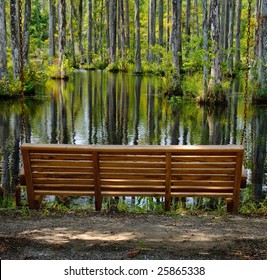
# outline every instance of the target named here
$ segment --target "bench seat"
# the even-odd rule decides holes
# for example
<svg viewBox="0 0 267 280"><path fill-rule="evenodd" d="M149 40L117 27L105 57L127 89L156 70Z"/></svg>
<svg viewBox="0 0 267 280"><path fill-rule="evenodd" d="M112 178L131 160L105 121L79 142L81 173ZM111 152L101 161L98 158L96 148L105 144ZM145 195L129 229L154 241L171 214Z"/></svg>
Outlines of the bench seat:
<svg viewBox="0 0 267 280"><path fill-rule="evenodd" d="M23 144L21 148L23 160L23 167L20 177L20 185L27 185L28 208L38 209L44 195L91 196L95 197L95 204L96 210L100 210L102 205L102 198L108 196L129 196L164 197L166 211L170 211L171 199L175 197L207 197L224 198L227 202L227 210L237 213L241 188L246 186L246 177L242 168L244 148L238 145L209 145L163 146L155 145L137 146L115 145L75 145L53 144Z"/></svg>

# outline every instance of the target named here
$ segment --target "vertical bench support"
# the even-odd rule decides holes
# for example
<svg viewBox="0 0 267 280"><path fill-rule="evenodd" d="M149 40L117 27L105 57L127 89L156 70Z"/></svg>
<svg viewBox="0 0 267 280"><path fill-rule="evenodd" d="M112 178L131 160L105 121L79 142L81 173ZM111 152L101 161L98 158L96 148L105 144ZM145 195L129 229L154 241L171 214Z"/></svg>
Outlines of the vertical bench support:
<svg viewBox="0 0 267 280"><path fill-rule="evenodd" d="M165 179L165 211L170 211L171 201L171 152L166 152L166 162Z"/></svg>
<svg viewBox="0 0 267 280"><path fill-rule="evenodd" d="M93 167L94 180L95 194L95 209L98 211L100 211L102 207L102 203L101 186L100 176L99 159L99 154L97 151L93 151L92 153Z"/></svg>

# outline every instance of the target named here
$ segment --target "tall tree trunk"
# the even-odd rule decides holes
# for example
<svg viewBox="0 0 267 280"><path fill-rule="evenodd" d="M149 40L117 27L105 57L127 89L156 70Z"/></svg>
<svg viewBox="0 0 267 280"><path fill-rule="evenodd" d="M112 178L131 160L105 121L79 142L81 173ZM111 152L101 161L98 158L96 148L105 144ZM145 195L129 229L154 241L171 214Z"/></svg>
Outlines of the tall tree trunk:
<svg viewBox="0 0 267 280"><path fill-rule="evenodd" d="M221 54L220 49L220 40L219 42L220 37L219 18L219 0L211 0L210 12L211 26L211 35L212 43L213 55L211 69L211 76L210 87L213 87L214 85L221 86L221 81L220 54Z"/></svg>
<svg viewBox="0 0 267 280"><path fill-rule="evenodd" d="M59 0L59 28L58 32L59 46L59 64L60 74L60 78L63 79L66 77L66 73L64 67L64 63L63 63L66 51L66 1L64 0Z"/></svg>
<svg viewBox="0 0 267 280"><path fill-rule="evenodd" d="M202 0L203 21L202 30L203 28L203 45L204 57L203 76L203 94L202 96L203 100L206 100L208 89L208 74L209 70L208 65L209 60L208 49L209 48L208 43L208 5L207 0Z"/></svg>
<svg viewBox="0 0 267 280"><path fill-rule="evenodd" d="M83 0L79 0L78 11L78 38L79 50L81 57L81 63L85 63L84 50L82 38L83 24Z"/></svg>
<svg viewBox="0 0 267 280"><path fill-rule="evenodd" d="M3 78L8 76L7 62L6 49L7 44L6 37L6 17L5 0L0 0L0 80Z"/></svg>
<svg viewBox="0 0 267 280"><path fill-rule="evenodd" d="M172 53L172 59L174 67L173 80L173 89L174 91L179 93L179 92L181 88L181 82L180 73L181 71L178 51L179 53L179 41L181 41L181 33L179 30L181 26L179 22L180 19L179 14L179 7L182 7L178 4L180 4L182 0L172 0L172 33L171 37Z"/></svg>
<svg viewBox="0 0 267 280"><path fill-rule="evenodd" d="M170 23L170 0L167 0L166 7L166 48L167 52L169 51L171 42L170 37L170 25L169 27Z"/></svg>
<svg viewBox="0 0 267 280"><path fill-rule="evenodd" d="M158 27L158 44L161 46L163 46L163 25L164 11L164 7L163 2L164 2L163 0L159 0L158 5L158 22L159 20Z"/></svg>
<svg viewBox="0 0 267 280"><path fill-rule="evenodd" d="M186 20L185 33L187 37L186 40L188 42L190 42L190 36L191 32L190 28L191 12L191 0L186 0Z"/></svg>
<svg viewBox="0 0 267 280"><path fill-rule="evenodd" d="M151 47L153 47L155 45L156 41L156 5L156 0L150 0L149 3L149 14L148 34L148 49L149 47L148 54L148 61L150 62L154 62L154 56Z"/></svg>
<svg viewBox="0 0 267 280"><path fill-rule="evenodd" d="M100 16L100 40L99 44L100 52L100 58L102 62L103 59L103 15L104 5L103 0L101 0Z"/></svg>
<svg viewBox="0 0 267 280"><path fill-rule="evenodd" d="M141 51L140 32L140 5L139 0L135 0L135 51L136 49L135 56L135 71L136 73L140 73L142 72L141 61Z"/></svg>
<svg viewBox="0 0 267 280"><path fill-rule="evenodd" d="M19 38L17 10L17 1L15 0L10 0L10 18L11 34L12 54L13 70L14 78L16 81L19 77L20 71L20 55Z"/></svg>
<svg viewBox="0 0 267 280"><path fill-rule="evenodd" d="M93 40L92 29L92 23L93 25L92 16L92 0L88 0L88 56L87 54L88 60L88 61L89 66L92 62L92 57L93 45L92 38Z"/></svg>
<svg viewBox="0 0 267 280"><path fill-rule="evenodd" d="M234 25L234 21L235 11L234 0L229 0L229 22L228 39L228 56L227 54L228 68L229 73L232 77L233 73L233 50L232 52L233 46L233 41Z"/></svg>
<svg viewBox="0 0 267 280"><path fill-rule="evenodd" d="M124 10L125 12L124 5L124 0L119 0L119 6L121 27L120 41L121 45L121 54L123 58L125 51L126 34L126 30L125 15Z"/></svg>
<svg viewBox="0 0 267 280"><path fill-rule="evenodd" d="M196 23L195 22L196 28L196 36L199 37L200 35L200 29L199 22L198 7L198 0L194 0L195 11Z"/></svg>
<svg viewBox="0 0 267 280"><path fill-rule="evenodd" d="M241 65L240 45L241 31L241 18L242 4L242 0L237 0L236 3L236 16L235 33L235 67L238 71L240 69Z"/></svg>
<svg viewBox="0 0 267 280"><path fill-rule="evenodd" d="M117 23L117 1L115 0L110 0L109 3L109 33L110 49L109 60L111 64L115 64L116 62L116 47L117 49L116 41Z"/></svg>
<svg viewBox="0 0 267 280"><path fill-rule="evenodd" d="M125 6L124 4L125 8L125 44L128 49L130 49L130 24L129 7L129 0L124 0L125 2Z"/></svg>
<svg viewBox="0 0 267 280"><path fill-rule="evenodd" d="M54 34L56 33L55 21L56 15L55 17L56 10L54 0L49 0L49 57L52 58L55 56L55 48L56 50L55 43L55 38Z"/></svg>
<svg viewBox="0 0 267 280"><path fill-rule="evenodd" d="M260 25L260 31L259 38L261 38L259 48L259 55L258 59L259 69L258 73L259 79L259 97L262 97L267 98L267 65L267 14L267 0L262 0L261 12Z"/></svg>
<svg viewBox="0 0 267 280"><path fill-rule="evenodd" d="M24 66L26 66L27 65L29 61L29 56L30 38L30 29L31 11L31 0L25 0L25 4L24 19L24 25L23 44L23 54Z"/></svg>
<svg viewBox="0 0 267 280"><path fill-rule="evenodd" d="M78 66L76 64L75 47L74 33L73 22L73 15L74 13L73 4L72 0L70 0L69 5L70 3L70 23L69 23L71 42L71 47L72 63L73 67L74 67Z"/></svg>

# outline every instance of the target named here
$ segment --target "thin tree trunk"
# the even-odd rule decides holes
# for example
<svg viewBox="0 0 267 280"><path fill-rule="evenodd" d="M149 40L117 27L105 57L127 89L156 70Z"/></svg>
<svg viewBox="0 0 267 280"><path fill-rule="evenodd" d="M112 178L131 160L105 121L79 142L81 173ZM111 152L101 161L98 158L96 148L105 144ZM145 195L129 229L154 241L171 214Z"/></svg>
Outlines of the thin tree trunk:
<svg viewBox="0 0 267 280"><path fill-rule="evenodd" d="M194 0L195 11L196 23L195 22L196 28L196 36L199 37L200 35L200 29L199 22L198 7L198 0Z"/></svg>
<svg viewBox="0 0 267 280"><path fill-rule="evenodd" d="M83 63L85 62L84 53L84 49L82 40L83 18L83 0L79 0L78 11L78 37L79 49L81 57L81 63Z"/></svg>
<svg viewBox="0 0 267 280"><path fill-rule="evenodd" d="M211 76L210 87L214 87L212 86L217 85L221 86L221 80L220 55L220 40L219 42L220 37L219 18L219 0L212 0L211 3L210 10L211 26L211 35L213 52L213 56L211 68Z"/></svg>
<svg viewBox="0 0 267 280"><path fill-rule="evenodd" d="M204 57L203 76L203 93L202 97L204 101L205 100L207 95L208 89L208 74L209 70L208 65L209 60L208 49L208 5L207 0L202 0L203 19L203 45Z"/></svg>
<svg viewBox="0 0 267 280"><path fill-rule="evenodd" d="M158 44L161 46L163 46L163 23L164 13L164 9L163 0L159 0L158 7L158 19L159 23L158 24Z"/></svg>
<svg viewBox="0 0 267 280"><path fill-rule="evenodd" d="M56 8L55 7L54 0L49 0L49 57L52 58L55 56L55 35L54 37L56 27L55 26L55 12Z"/></svg>
<svg viewBox="0 0 267 280"><path fill-rule="evenodd" d="M109 3L109 32L110 48L110 52L109 59L111 64L115 64L116 62L116 47L117 49L116 41L117 23L117 1L115 0L110 0Z"/></svg>
<svg viewBox="0 0 267 280"><path fill-rule="evenodd" d="M180 26L179 19L180 21L179 12L180 14L179 9L181 0L172 0L172 33L171 37L172 49L172 59L174 67L173 80L173 90L175 91L179 89L180 89L181 82L180 73L181 71L178 51L179 53L179 41L181 41L181 37L178 36L182 34L179 31Z"/></svg>
<svg viewBox="0 0 267 280"><path fill-rule="evenodd" d="M64 63L63 63L65 55L66 49L66 4L65 0L59 0L59 29L58 33L59 45L59 64L60 74L60 78L63 79L67 76L66 75L64 67Z"/></svg>
<svg viewBox="0 0 267 280"><path fill-rule="evenodd" d="M0 0L0 80L3 78L8 76L7 62L6 49L7 44L6 37L6 17L5 0Z"/></svg>
<svg viewBox="0 0 267 280"><path fill-rule="evenodd" d="M69 26L70 30L71 43L71 47L72 63L73 67L76 67L76 64L75 49L74 32L73 27L73 12L74 14L73 7L73 2L70 0L70 22Z"/></svg>
<svg viewBox="0 0 267 280"><path fill-rule="evenodd" d="M88 61L89 66L92 62L92 53L93 49L92 34L92 23L93 25L92 17L92 0L88 0L88 56L87 54L88 60Z"/></svg>
<svg viewBox="0 0 267 280"><path fill-rule="evenodd" d="M129 7L129 0L124 0L125 2L125 6L124 4L125 8L125 44L128 49L130 49L130 24Z"/></svg>
<svg viewBox="0 0 267 280"><path fill-rule="evenodd" d="M233 46L233 42L234 24L234 19L235 11L234 0L229 0L229 22L228 39L228 54L227 58L228 64L228 70L230 75L232 76L233 74L233 52L232 50Z"/></svg>
<svg viewBox="0 0 267 280"><path fill-rule="evenodd" d="M19 77L20 71L20 54L19 39L17 11L17 1L15 0L10 0L10 20L11 34L12 54L13 70L14 78L16 81Z"/></svg>
<svg viewBox="0 0 267 280"><path fill-rule="evenodd" d="M136 49L135 56L135 71L136 73L140 73L142 72L141 61L141 52L140 33L140 5L139 0L135 0L135 51Z"/></svg>
<svg viewBox="0 0 267 280"><path fill-rule="evenodd" d="M167 0L166 7L166 48L167 52L169 51L171 42L170 37L170 29L169 24L170 26L170 0Z"/></svg>
<svg viewBox="0 0 267 280"><path fill-rule="evenodd" d="M262 0L261 15L261 20L260 25L261 25L259 37L261 38L260 45L260 49L258 61L259 63L259 69L258 73L259 77L259 84L260 88L259 93L260 97L265 97L266 99L267 93L266 95L267 87L267 37L267 0Z"/></svg>
<svg viewBox="0 0 267 280"><path fill-rule="evenodd" d="M30 29L31 11L31 0L25 0L25 4L24 19L24 25L23 44L23 54L24 66L28 66L27 65L29 61L29 56L30 38Z"/></svg>
<svg viewBox="0 0 267 280"><path fill-rule="evenodd" d="M242 4L242 0L237 0L236 5L236 19L235 36L235 67L237 70L240 69L241 65L240 45L241 31L241 18Z"/></svg>
<svg viewBox="0 0 267 280"><path fill-rule="evenodd" d="M149 5L149 12L148 35L148 49L149 47L148 54L148 61L150 62L154 62L154 57L153 52L151 47L152 47L155 45L156 41L156 19L156 0L150 0Z"/></svg>

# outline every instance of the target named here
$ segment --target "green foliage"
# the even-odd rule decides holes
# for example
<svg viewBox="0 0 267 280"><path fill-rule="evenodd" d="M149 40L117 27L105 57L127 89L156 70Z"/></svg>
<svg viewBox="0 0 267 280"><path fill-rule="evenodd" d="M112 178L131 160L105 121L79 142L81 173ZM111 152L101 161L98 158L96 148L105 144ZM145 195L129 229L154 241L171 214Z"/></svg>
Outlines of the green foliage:
<svg viewBox="0 0 267 280"><path fill-rule="evenodd" d="M113 63L109 64L106 68L106 70L110 72L114 72L115 73L120 71L119 65L116 63Z"/></svg>
<svg viewBox="0 0 267 280"><path fill-rule="evenodd" d="M45 74L50 78L57 79L62 79L60 69L57 63L54 64L50 65L47 66L45 70ZM71 64L71 63L68 59L64 59L63 62L63 68L65 72L65 76L71 76L74 70L74 69Z"/></svg>
<svg viewBox="0 0 267 280"><path fill-rule="evenodd" d="M184 96L185 99L188 100L193 100L197 98L199 96L201 96L203 89L203 84L202 75L201 73L197 73L193 75L185 75L183 80L182 85Z"/></svg>
<svg viewBox="0 0 267 280"><path fill-rule="evenodd" d="M4 78L0 80L0 97L4 97L8 98L12 97L17 96L20 94L21 90L21 85L20 81L14 81L13 78Z"/></svg>
<svg viewBox="0 0 267 280"><path fill-rule="evenodd" d="M43 69L39 66L36 64L32 63L28 65L27 66L24 71L24 75L25 83L24 91L27 93L32 93L38 85L42 84L45 80L45 77Z"/></svg>
<svg viewBox="0 0 267 280"><path fill-rule="evenodd" d="M0 197L0 208L14 208L15 204L14 197L13 195L8 195L4 193L3 198Z"/></svg>

